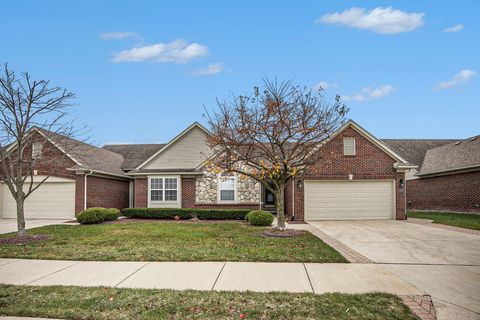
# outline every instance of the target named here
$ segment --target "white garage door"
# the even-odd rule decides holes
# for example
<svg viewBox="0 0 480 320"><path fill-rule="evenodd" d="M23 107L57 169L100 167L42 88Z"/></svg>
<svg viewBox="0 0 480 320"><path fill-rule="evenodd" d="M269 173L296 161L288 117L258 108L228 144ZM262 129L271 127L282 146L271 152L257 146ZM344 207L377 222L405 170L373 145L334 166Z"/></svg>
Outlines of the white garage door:
<svg viewBox="0 0 480 320"><path fill-rule="evenodd" d="M305 220L345 220L368 219L393 219L394 205L393 181L382 181L358 180L356 181L305 181Z"/></svg>
<svg viewBox="0 0 480 320"><path fill-rule="evenodd" d="M25 217L28 219L73 219L75 216L75 182L72 180L54 177L51 177L44 183L27 198L25 204ZM4 218L16 218L16 203L7 186L3 185L3 189L2 214Z"/></svg>

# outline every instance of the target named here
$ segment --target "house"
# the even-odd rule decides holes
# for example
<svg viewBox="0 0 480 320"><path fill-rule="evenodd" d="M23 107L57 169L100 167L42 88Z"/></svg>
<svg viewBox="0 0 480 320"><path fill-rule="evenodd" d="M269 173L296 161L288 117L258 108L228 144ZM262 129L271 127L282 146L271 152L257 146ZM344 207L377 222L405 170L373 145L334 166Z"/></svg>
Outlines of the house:
<svg viewBox="0 0 480 320"><path fill-rule="evenodd" d="M400 139L394 140L387 139L382 140L394 150L395 150L411 163L418 165L418 168L407 175L407 207L412 209L421 210L465 212L480 212L480 136L475 136L470 138L462 140L404 140Z"/></svg>
<svg viewBox="0 0 480 320"><path fill-rule="evenodd" d="M27 212L27 216L50 218L56 217L50 210L34 209L40 201L49 202L49 207L70 204L66 212L69 218L73 218L75 213L92 206L119 207L222 208L239 208L275 210L274 196L258 182L250 178L236 175L220 176L206 169L203 165L211 152L207 144L208 130L198 123L194 123L166 144L105 145L102 149L82 144L86 155L75 157L69 157L71 161L60 174L56 174L28 206L35 214ZM350 120L327 139L319 143L317 162L309 167L305 173L288 182L285 192L285 214L294 220L353 219L405 219L406 192L405 183L405 173L416 167L392 149L354 122ZM67 179L70 184L69 196L57 193L49 186L58 179ZM12 210L1 205L3 214ZM8 196L4 189L3 204Z"/></svg>
<svg viewBox="0 0 480 320"><path fill-rule="evenodd" d="M125 174L121 167L124 160L122 156L116 153L40 129L34 127L29 134L39 135L41 143L38 147L35 141L30 149L26 149L25 153L34 153L40 151L40 155L36 162L33 182L39 182L52 172L51 176L25 200L25 212L26 218L48 219L75 219L75 214L89 207L114 207L121 208L129 206L129 187L131 178ZM0 217L7 218L16 218L16 203L6 184L2 183L0 187Z"/></svg>

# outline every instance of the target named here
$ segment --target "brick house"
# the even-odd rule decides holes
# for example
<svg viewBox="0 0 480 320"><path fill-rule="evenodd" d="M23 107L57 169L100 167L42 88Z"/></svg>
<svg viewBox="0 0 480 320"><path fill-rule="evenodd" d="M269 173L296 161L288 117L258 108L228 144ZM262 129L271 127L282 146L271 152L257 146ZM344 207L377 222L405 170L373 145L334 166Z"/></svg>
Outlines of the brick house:
<svg viewBox="0 0 480 320"><path fill-rule="evenodd" d="M431 140L387 139L383 141L410 162L418 166L418 170L413 170L407 176L407 208L419 210L466 212L480 212L480 135L462 140Z"/></svg>
<svg viewBox="0 0 480 320"><path fill-rule="evenodd" d="M73 218L75 213L91 206L118 207L223 208L239 208L275 210L274 196L257 181L236 175L220 176L204 168L205 159L211 154L206 142L209 131L198 123L194 123L166 144L105 145L102 149L82 143L75 155L69 154L62 174L55 174L40 188L33 194L26 212L28 217L57 218ZM285 209L287 216L295 220L352 219L405 219L405 204L406 200L405 173L416 167L353 121L348 121L329 138L321 142L317 152L319 160L304 173L288 183L285 192ZM4 216L11 216L11 207L5 205L10 194L3 189L1 208ZM48 203L49 208L56 207L58 213L53 213L39 203Z"/></svg>
<svg viewBox="0 0 480 320"><path fill-rule="evenodd" d="M415 167L353 121L349 121L327 140L322 142L320 149L320 162L288 184L285 198L286 214L298 220L335 219L405 219L405 171ZM124 169L134 180L134 207L233 208L265 209L275 211L274 198L261 184L249 178L235 175L221 176L204 169L202 165L210 152L206 142L208 131L198 123L194 123L167 144L153 145L108 145L103 148L120 154L125 158Z"/></svg>

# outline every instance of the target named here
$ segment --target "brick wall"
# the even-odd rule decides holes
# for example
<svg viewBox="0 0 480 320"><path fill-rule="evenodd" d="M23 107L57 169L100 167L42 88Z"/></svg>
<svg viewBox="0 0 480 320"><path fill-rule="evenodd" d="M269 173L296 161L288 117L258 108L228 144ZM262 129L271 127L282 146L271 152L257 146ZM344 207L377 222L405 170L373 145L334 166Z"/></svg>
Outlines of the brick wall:
<svg viewBox="0 0 480 320"><path fill-rule="evenodd" d="M148 179L146 178L135 178L134 183L134 207L139 208L146 208L148 203Z"/></svg>
<svg viewBox="0 0 480 320"><path fill-rule="evenodd" d="M102 177L92 176L87 176L87 207L97 207L116 208L121 209L129 207L129 181L125 180L116 180Z"/></svg>
<svg viewBox="0 0 480 320"><path fill-rule="evenodd" d="M370 179L395 179L396 187L396 218L400 220L405 219L405 188L399 189L399 179L405 179L405 174L396 172L393 166L396 161L388 155L381 149L364 137L352 127L348 127L340 133L320 149L314 157L316 163L310 166L304 174L296 178L295 183L295 190L294 211L296 219L300 221L304 219L304 185L303 180L349 180L349 174L353 174L353 180ZM356 141L356 156L343 156L343 137L353 137ZM286 208L292 207L292 196L286 197ZM287 213L291 216L291 211Z"/></svg>
<svg viewBox="0 0 480 320"><path fill-rule="evenodd" d="M440 211L480 212L480 171L474 172L462 173L426 178L416 179L407 181L407 199L408 209Z"/></svg>

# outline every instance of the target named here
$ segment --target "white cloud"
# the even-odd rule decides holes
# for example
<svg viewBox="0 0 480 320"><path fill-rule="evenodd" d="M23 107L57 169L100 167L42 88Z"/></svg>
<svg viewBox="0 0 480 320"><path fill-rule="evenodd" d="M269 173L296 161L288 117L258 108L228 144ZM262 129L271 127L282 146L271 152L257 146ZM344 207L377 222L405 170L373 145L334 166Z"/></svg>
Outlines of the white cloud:
<svg viewBox="0 0 480 320"><path fill-rule="evenodd" d="M360 91L361 92L356 94L348 96L343 96L342 98L347 101L349 100L358 101L358 102L371 100L381 98L386 96L393 92L394 88L393 86L389 85L384 85L379 87L374 88L370 87L365 87Z"/></svg>
<svg viewBox="0 0 480 320"><path fill-rule="evenodd" d="M338 12L327 14L316 20L315 23L333 24L337 24L353 28L365 30L370 30L376 33L385 34L395 34L412 31L422 26L424 13L409 13L389 7L378 7L371 10L367 10L363 8L353 7L342 12Z"/></svg>
<svg viewBox="0 0 480 320"><path fill-rule="evenodd" d="M441 90L451 88L468 81L477 74L474 70L464 69L454 75L452 79L448 81L442 82L435 86L434 90Z"/></svg>
<svg viewBox="0 0 480 320"><path fill-rule="evenodd" d="M204 68L199 69L193 72L194 75L211 75L220 73L225 70L224 64L220 62L221 63L214 63L210 64Z"/></svg>
<svg viewBox="0 0 480 320"><path fill-rule="evenodd" d="M463 24L458 24L451 27L447 28L446 27L443 31L443 32L452 33L458 32L464 29L464 28Z"/></svg>
<svg viewBox="0 0 480 320"><path fill-rule="evenodd" d="M189 43L180 39L174 41L169 43L160 43L133 48L129 50L125 50L118 53L114 54L112 61L116 63L125 62L139 62L151 60L157 62L167 62L186 63L193 59L205 56L209 54L208 49L206 46L196 43Z"/></svg>
<svg viewBox="0 0 480 320"><path fill-rule="evenodd" d="M333 89L338 88L338 84L337 83L333 83L325 81L322 81L318 83L314 86L315 91L316 90L320 90L321 87L324 90Z"/></svg>
<svg viewBox="0 0 480 320"><path fill-rule="evenodd" d="M128 38L135 39L140 39L141 37L138 33L132 32L105 32L100 35L101 39L106 40L115 40L130 39Z"/></svg>

